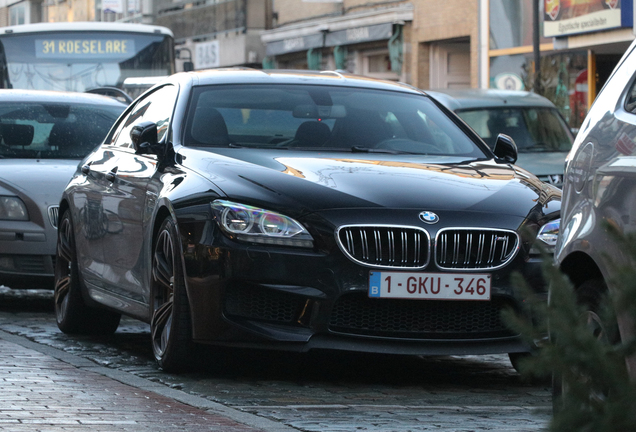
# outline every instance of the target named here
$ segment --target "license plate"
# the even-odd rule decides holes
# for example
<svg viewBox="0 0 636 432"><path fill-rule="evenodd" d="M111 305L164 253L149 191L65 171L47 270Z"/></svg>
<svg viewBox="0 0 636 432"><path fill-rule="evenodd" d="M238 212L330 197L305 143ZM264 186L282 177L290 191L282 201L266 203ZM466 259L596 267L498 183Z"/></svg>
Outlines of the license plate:
<svg viewBox="0 0 636 432"><path fill-rule="evenodd" d="M376 298L393 298L439 300L490 300L491 286L491 276L486 274L413 273L403 272L381 272L371 271L369 278L369 297Z"/></svg>

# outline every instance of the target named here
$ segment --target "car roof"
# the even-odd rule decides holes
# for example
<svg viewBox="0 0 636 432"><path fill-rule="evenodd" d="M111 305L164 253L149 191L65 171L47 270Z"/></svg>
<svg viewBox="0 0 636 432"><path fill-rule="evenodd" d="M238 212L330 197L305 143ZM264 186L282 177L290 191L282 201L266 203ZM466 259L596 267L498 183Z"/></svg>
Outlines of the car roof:
<svg viewBox="0 0 636 432"><path fill-rule="evenodd" d="M263 70L247 68L225 68L199 71L177 73L170 78L174 80L184 82L190 81L194 86L220 84L296 84L329 85L348 87L356 87L383 90L401 91L416 94L423 94L422 91L406 84L369 78L337 71L276 70Z"/></svg>
<svg viewBox="0 0 636 432"><path fill-rule="evenodd" d="M525 91L502 90L494 89L441 89L439 90L426 90L426 93L433 97L446 107L454 111L467 109L484 108L519 107L544 107L555 108L554 104L546 98L537 94Z"/></svg>
<svg viewBox="0 0 636 432"><path fill-rule="evenodd" d="M76 92L15 89L2 89L0 92L0 102L24 102L47 103L60 103L83 104L107 105L118 106L125 106L127 105L113 98L96 94Z"/></svg>

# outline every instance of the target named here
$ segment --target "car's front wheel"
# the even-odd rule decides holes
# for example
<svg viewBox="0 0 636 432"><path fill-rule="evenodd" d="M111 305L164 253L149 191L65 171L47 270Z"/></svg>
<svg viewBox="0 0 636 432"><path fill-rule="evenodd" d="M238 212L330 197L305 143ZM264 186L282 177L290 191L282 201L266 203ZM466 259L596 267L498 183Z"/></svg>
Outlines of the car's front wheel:
<svg viewBox="0 0 636 432"><path fill-rule="evenodd" d="M80 284L74 229L70 211L66 210L59 222L58 235L57 255L55 269L54 301L56 319L59 329L65 333L74 334L110 334L116 331L120 321L121 315L114 312L94 308L87 306L82 296Z"/></svg>
<svg viewBox="0 0 636 432"><path fill-rule="evenodd" d="M174 221L168 216L162 223L155 239L152 263L152 305L151 332L153 353L156 361L163 370L173 372L187 369L190 363L194 345L192 341L191 316L185 286L183 269L180 257L179 246L179 235Z"/></svg>

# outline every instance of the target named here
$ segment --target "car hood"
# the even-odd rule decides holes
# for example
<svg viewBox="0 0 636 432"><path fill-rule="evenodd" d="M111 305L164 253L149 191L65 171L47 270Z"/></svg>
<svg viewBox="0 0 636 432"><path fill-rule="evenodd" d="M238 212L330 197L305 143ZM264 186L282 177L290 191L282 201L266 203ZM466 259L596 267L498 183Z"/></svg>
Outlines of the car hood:
<svg viewBox="0 0 636 432"><path fill-rule="evenodd" d="M545 184L525 171L517 172L513 166L498 164L492 160L463 163L459 159L405 155L339 153L282 150L238 149L215 149L211 151L183 148L178 151L183 157L183 164L211 180L229 199L270 208L303 213L340 208L381 208L491 212L526 217L533 208L559 205L561 191Z"/></svg>
<svg viewBox="0 0 636 432"><path fill-rule="evenodd" d="M59 204L62 193L77 168L78 160L7 159L0 159L0 194L20 196L24 200L31 200L45 206L55 205Z"/></svg>

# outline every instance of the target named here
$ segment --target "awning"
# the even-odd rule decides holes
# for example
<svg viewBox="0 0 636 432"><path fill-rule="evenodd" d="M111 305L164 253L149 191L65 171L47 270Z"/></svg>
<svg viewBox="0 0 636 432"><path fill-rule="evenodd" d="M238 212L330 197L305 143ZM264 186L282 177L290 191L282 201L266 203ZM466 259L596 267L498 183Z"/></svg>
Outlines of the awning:
<svg viewBox="0 0 636 432"><path fill-rule="evenodd" d="M260 39L266 46L266 56L274 56L288 53L306 51L313 48L340 46L382 40L388 40L392 35L393 25L413 21L413 4L403 4L392 8L330 18L326 18L288 25L263 32Z"/></svg>

